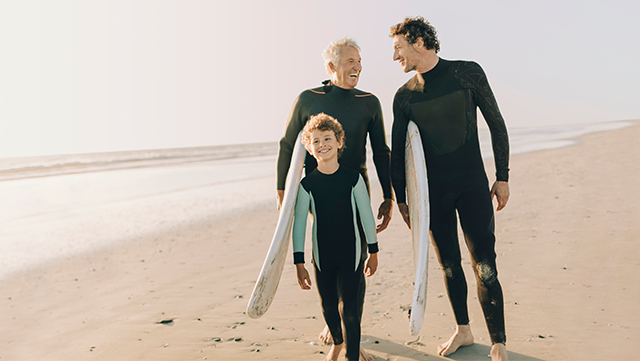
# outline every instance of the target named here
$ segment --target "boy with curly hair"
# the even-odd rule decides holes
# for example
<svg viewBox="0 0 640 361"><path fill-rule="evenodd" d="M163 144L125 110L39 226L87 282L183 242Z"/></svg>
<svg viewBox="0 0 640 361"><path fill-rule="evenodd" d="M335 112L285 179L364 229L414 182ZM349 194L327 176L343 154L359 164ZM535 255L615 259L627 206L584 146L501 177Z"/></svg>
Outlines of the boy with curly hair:
<svg viewBox="0 0 640 361"><path fill-rule="evenodd" d="M360 352L361 321L366 285L364 275L372 276L378 267L376 227L366 186L362 177L358 172L342 166L338 163L338 158L344 149L345 139L344 132L339 122L331 116L321 113L310 118L303 130L302 141L309 153L317 160L318 166L303 178L298 189L293 228L293 250L299 286L304 290L311 289L311 280L304 264L304 245L308 212L312 214L314 222L312 232L312 258L323 315L334 341L326 360L336 360L346 343L346 360L358 360ZM344 335L341 327L344 322ZM367 250L370 255L367 259Z"/></svg>

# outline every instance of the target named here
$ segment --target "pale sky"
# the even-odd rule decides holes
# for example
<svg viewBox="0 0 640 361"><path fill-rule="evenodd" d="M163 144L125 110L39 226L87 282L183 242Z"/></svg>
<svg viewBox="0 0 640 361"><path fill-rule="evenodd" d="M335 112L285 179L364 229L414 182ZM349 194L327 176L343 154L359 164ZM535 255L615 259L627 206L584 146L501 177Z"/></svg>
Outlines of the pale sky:
<svg viewBox="0 0 640 361"><path fill-rule="evenodd" d="M515 127L640 119L640 40L640 1L418 1L298 0L264 1L252 0L218 1L156 0L48 1L4 0L0 2L0 157L179 147L275 141L281 137L288 112L298 93L318 85L327 77L320 54L330 41L352 35L362 47L363 69L358 88L376 94L382 103L387 131L393 122L391 106L395 90L414 74L403 74L400 65L392 61L392 46L388 28L408 16L422 15L436 27L441 43L441 58L475 60L484 68L509 128Z"/></svg>

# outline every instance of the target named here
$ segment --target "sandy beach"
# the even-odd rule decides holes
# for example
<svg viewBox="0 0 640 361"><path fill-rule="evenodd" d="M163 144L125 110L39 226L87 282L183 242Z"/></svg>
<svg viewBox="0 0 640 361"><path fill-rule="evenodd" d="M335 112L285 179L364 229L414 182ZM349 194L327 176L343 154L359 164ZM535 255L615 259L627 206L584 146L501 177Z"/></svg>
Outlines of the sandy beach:
<svg viewBox="0 0 640 361"><path fill-rule="evenodd" d="M0 281L0 360L323 360L330 346L317 345L317 336L324 326L315 288L304 292L297 286L293 264L287 261L278 293L266 315L256 321L243 314L269 245L278 215L273 205L246 212L239 212L220 218L199 221L159 234L123 240L110 248L48 264ZM511 197L506 209L496 214L496 224L499 277L504 290L509 357L512 361L637 359L640 351L640 314L635 305L640 296L640 152L637 145L640 138L640 121L631 127L581 136L578 145L511 156ZM367 279L367 296L364 314L362 346L378 360L486 360L491 346L477 299L466 246L462 245L466 274L470 285L469 306L476 343L445 358L436 355L437 345L447 340L455 326L439 266L431 248L426 318L419 337L410 336L406 310L411 300L413 271L410 235L394 205L394 217L389 228L380 235L379 273ZM372 184L374 210L381 203L378 184ZM493 161L486 161L488 173L493 180Z"/></svg>

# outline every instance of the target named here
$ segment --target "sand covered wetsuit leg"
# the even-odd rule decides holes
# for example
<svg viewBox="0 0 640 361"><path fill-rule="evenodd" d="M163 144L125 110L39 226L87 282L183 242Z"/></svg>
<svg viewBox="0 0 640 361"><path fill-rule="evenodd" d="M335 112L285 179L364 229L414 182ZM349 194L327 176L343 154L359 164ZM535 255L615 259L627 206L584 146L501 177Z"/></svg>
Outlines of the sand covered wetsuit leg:
<svg viewBox="0 0 640 361"><path fill-rule="evenodd" d="M467 247L471 257L471 264L476 277L478 298L483 310L492 343L505 343L503 294L497 275L494 228L494 217L489 189L485 186L475 186L456 192L445 190L434 190L435 195L431 199L431 232L434 246L445 277L445 284L458 325L469 325L469 317L467 303L467 285L462 266L461 252L458 239L456 211L457 211Z"/></svg>
<svg viewBox="0 0 640 361"><path fill-rule="evenodd" d="M477 63L464 61L450 61L439 59L438 64L431 70L422 74L417 74L398 90L394 99L394 120L392 132L392 179L398 203L406 203L405 150L404 145L409 121L414 121L419 129L424 149L429 185L431 235L445 278L445 283L458 325L467 325L469 321L467 305L467 285L461 262L461 256L457 234L457 212L470 254L478 286L478 294L492 342L506 343L502 289L497 277L494 226L494 216L488 182L479 146L476 109L480 107L491 133L497 180L508 182L508 169L509 147L506 127L484 72Z"/></svg>
<svg viewBox="0 0 640 361"><path fill-rule="evenodd" d="M304 241L307 215L311 211L314 220L312 233L313 251L313 260L317 285L324 317L336 345L346 342L346 356L348 360L359 360L361 321L366 285L363 270L368 253L377 253L378 249L374 219L364 179L355 171L341 166L334 174L324 174L315 169L302 180L298 189L292 237L295 264L304 263ZM365 237L363 239L358 229L360 221L356 213L360 214L361 222Z"/></svg>

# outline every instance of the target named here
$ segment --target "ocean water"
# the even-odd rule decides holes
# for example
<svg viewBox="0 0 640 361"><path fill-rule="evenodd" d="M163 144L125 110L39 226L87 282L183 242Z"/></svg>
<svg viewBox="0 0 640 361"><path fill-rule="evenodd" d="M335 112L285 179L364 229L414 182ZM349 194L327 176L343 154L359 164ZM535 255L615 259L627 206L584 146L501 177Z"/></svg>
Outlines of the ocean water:
<svg viewBox="0 0 640 361"><path fill-rule="evenodd" d="M510 154L513 155L542 150L549 149L559 148L572 145L577 143L577 138L585 134L603 131L619 129L633 125L634 123L622 121L608 122L581 124L570 124L539 127L509 128ZM490 139L490 134L488 129L479 129L479 135L482 154L485 159L492 157L492 153Z"/></svg>
<svg viewBox="0 0 640 361"><path fill-rule="evenodd" d="M173 149L0 159L0 280L16 272L51 261L102 248L125 241L130 242L150 234L200 221L213 219L263 205L275 206L275 165L277 146L276 142L270 143ZM581 125L562 125L551 127L510 129L511 154L516 154L571 145L575 142L574 138L587 133L621 128L632 124L624 121ZM491 156L490 139L487 129L480 129L482 152L487 158ZM371 171L372 182L376 182L374 171Z"/></svg>
<svg viewBox="0 0 640 361"><path fill-rule="evenodd" d="M5 180L87 172L145 167L200 162L206 161L272 155L277 151L277 143L257 143L255 144L225 145L216 146L128 151L80 154L39 156L40 157L0 158L0 181Z"/></svg>

